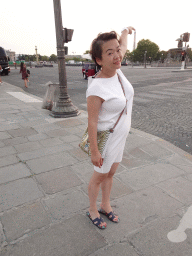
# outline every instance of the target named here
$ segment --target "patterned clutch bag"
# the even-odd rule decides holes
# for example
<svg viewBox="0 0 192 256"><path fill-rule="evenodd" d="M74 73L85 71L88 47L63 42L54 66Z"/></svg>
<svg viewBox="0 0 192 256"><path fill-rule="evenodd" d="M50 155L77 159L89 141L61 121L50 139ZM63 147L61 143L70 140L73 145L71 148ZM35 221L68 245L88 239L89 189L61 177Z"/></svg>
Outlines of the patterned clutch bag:
<svg viewBox="0 0 192 256"><path fill-rule="evenodd" d="M101 154L101 156L103 152L107 141L111 132L113 132L113 131L111 128L110 130L100 131L97 132L97 139L98 149ZM90 145L89 139L88 136L88 126L86 130L84 133L81 141L79 145L80 148L86 153L90 156L91 156Z"/></svg>

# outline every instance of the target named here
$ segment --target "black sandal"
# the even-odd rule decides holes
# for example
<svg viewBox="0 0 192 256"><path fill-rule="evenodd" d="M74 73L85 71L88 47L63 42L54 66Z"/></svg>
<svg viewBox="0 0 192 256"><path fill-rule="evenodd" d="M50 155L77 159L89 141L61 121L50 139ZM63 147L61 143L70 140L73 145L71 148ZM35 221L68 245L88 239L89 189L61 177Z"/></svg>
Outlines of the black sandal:
<svg viewBox="0 0 192 256"><path fill-rule="evenodd" d="M105 221L100 217L99 219L98 217L93 220L92 220L91 216L89 212L86 213L87 215L95 226L96 226L100 229L104 229L107 227L104 225L101 226L101 223Z"/></svg>
<svg viewBox="0 0 192 256"><path fill-rule="evenodd" d="M117 215L113 212L112 211L108 213L104 210L101 208L97 211L100 213L106 215L104 216L108 216L106 217L111 221L115 223L118 223L120 220ZM118 218L118 220L117 221L113 219Z"/></svg>

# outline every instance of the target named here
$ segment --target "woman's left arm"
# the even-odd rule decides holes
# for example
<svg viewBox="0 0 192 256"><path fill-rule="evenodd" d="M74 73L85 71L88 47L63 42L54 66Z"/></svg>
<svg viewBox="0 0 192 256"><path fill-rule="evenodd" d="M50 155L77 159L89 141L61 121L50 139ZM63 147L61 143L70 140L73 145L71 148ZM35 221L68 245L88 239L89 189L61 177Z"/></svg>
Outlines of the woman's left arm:
<svg viewBox="0 0 192 256"><path fill-rule="evenodd" d="M122 53L122 57L124 58L124 56L127 50L127 38L128 34L132 34L132 31L136 29L130 26L126 28L122 31L120 39L120 45Z"/></svg>

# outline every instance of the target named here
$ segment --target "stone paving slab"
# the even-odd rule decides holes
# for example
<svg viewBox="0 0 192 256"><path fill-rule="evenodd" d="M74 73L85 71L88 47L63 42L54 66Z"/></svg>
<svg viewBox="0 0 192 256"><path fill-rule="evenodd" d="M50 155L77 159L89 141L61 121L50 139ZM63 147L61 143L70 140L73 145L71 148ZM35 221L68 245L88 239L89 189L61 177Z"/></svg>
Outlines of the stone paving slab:
<svg viewBox="0 0 192 256"><path fill-rule="evenodd" d="M53 130L57 132L57 130L61 129L60 127L55 124L41 124L43 125L38 125L34 126L34 129L39 133L43 133L51 131L53 131Z"/></svg>
<svg viewBox="0 0 192 256"><path fill-rule="evenodd" d="M29 160L26 162L29 167L33 173L38 174L44 172L49 171L66 166L68 166L76 163L79 162L68 153L66 152L61 152L57 154L54 154L38 158L30 160Z"/></svg>
<svg viewBox="0 0 192 256"><path fill-rule="evenodd" d="M62 145L58 145L51 147L44 148L37 150L35 150L30 152L22 153L18 154L18 157L23 161L29 160L42 157L42 156L46 156L52 154L59 153L63 151L69 150L73 149L71 148L73 147L68 144L60 144Z"/></svg>
<svg viewBox="0 0 192 256"><path fill-rule="evenodd" d="M19 162L19 159L15 156L17 155L11 155L9 156L5 156L0 158L0 167L3 167L9 165L15 164Z"/></svg>
<svg viewBox="0 0 192 256"><path fill-rule="evenodd" d="M3 227L0 221L0 253L1 251L1 247L5 241L6 239L4 234Z"/></svg>
<svg viewBox="0 0 192 256"><path fill-rule="evenodd" d="M6 248L1 252L1 256L32 256L36 255L47 256L61 256L65 255L70 256L87 256L99 249L103 247L107 244L103 237L96 229L92 229L92 224L87 223L87 218L81 215L77 215L72 218L65 221L65 222L52 225L48 228L40 231L20 242L16 245L11 245Z"/></svg>
<svg viewBox="0 0 192 256"><path fill-rule="evenodd" d="M131 187L132 189L137 190L143 189L150 186L160 183L161 181L168 180L175 177L182 175L184 172L176 167L171 165L160 163L155 163L157 164L152 164L137 168L125 170L127 171L121 173L116 175L119 177L123 183Z"/></svg>
<svg viewBox="0 0 192 256"><path fill-rule="evenodd" d="M15 138L14 138L3 140L3 143L7 146L13 146L18 144L22 144L28 142L27 138L23 137L17 137Z"/></svg>
<svg viewBox="0 0 192 256"><path fill-rule="evenodd" d="M70 218L72 216L78 212L79 212L85 209L89 206L89 200L87 196L81 191L74 188L68 191L64 191L60 193L51 196L42 200L48 208L48 210L47 210L52 217L52 218L57 220L66 219Z"/></svg>
<svg viewBox="0 0 192 256"><path fill-rule="evenodd" d="M2 157L15 154L16 152L17 154L17 152L13 146L8 146L6 147L0 148L0 157Z"/></svg>
<svg viewBox="0 0 192 256"><path fill-rule="evenodd" d="M149 154L155 157L162 158L167 157L173 155L173 152L165 148L158 145L158 144L154 142L147 145L143 146L141 146L140 149Z"/></svg>
<svg viewBox="0 0 192 256"><path fill-rule="evenodd" d="M0 212L2 212L12 208L37 199L43 197L43 193L41 192L32 178L25 178L27 179L22 179L0 185Z"/></svg>
<svg viewBox="0 0 192 256"><path fill-rule="evenodd" d="M2 140L11 138L11 136L6 132L0 132L0 140Z"/></svg>
<svg viewBox="0 0 192 256"><path fill-rule="evenodd" d="M47 139L48 137L46 134L40 133L39 134L33 135L27 137L29 141L39 141Z"/></svg>
<svg viewBox="0 0 192 256"><path fill-rule="evenodd" d="M19 153L26 152L30 152L44 147L37 141L35 142L29 142L21 144L14 145L14 147L17 151Z"/></svg>
<svg viewBox="0 0 192 256"><path fill-rule="evenodd" d="M57 121L57 125L58 125L63 128L67 127L71 127L83 124L85 123L78 119L68 119L70 120L65 120L58 122Z"/></svg>
<svg viewBox="0 0 192 256"><path fill-rule="evenodd" d="M41 203L37 201L33 204L27 204L24 206L16 208L14 208L0 215L0 220L4 228L5 234L8 242L11 242L35 230L40 229L45 226L48 226L52 222L51 218L47 212L45 210Z"/></svg>
<svg viewBox="0 0 192 256"><path fill-rule="evenodd" d="M0 148L5 146L5 145L1 140L0 143Z"/></svg>
<svg viewBox="0 0 192 256"><path fill-rule="evenodd" d="M32 128L21 128L19 129L9 130L8 132L11 136L15 137L28 136L33 135L38 133Z"/></svg>
<svg viewBox="0 0 192 256"><path fill-rule="evenodd" d="M143 228L138 232L128 238L128 242L130 242L134 248L141 252L141 255L152 256L156 255L161 256L171 256L169 255L179 256L183 255L184 256L191 256L192 254L192 249L190 241L191 241L192 237L192 232L189 230L186 231L188 237L184 242L180 243L174 243L169 241L167 237L167 234L171 231L177 228L178 224L179 224L180 218L177 216L166 219L163 219L155 221L149 225Z"/></svg>
<svg viewBox="0 0 192 256"><path fill-rule="evenodd" d="M149 165L150 163L150 162L144 159L131 158L123 157L122 160L121 164L126 168L124 169L128 169L137 168L143 166Z"/></svg>
<svg viewBox="0 0 192 256"><path fill-rule="evenodd" d="M113 244L104 248L100 249L94 253L89 256L139 256L141 255L139 251L137 254L137 251L130 243L125 241L118 244Z"/></svg>
<svg viewBox="0 0 192 256"><path fill-rule="evenodd" d="M82 182L70 167L64 167L59 169L44 173L35 176L39 184L45 192L47 194L53 194L59 192L78 186L82 184Z"/></svg>
<svg viewBox="0 0 192 256"><path fill-rule="evenodd" d="M0 127L0 131L8 131L14 129L19 129L20 127L18 124L6 123L6 125L4 121L3 124L1 122Z"/></svg>
<svg viewBox="0 0 192 256"><path fill-rule="evenodd" d="M59 128L59 125L57 130L53 130L45 131L46 134L50 137L57 137L70 135L70 129L68 133L65 129L63 129Z"/></svg>
<svg viewBox="0 0 192 256"><path fill-rule="evenodd" d="M158 184L157 186L163 190L172 197L176 199L186 205L192 204L192 181L185 179L187 178L181 177L177 177L169 180L164 181Z"/></svg>
<svg viewBox="0 0 192 256"><path fill-rule="evenodd" d="M12 181L22 178L27 177L31 175L30 171L27 167L27 166L22 163L17 163L17 164L4 167L0 168L0 184L6 183Z"/></svg>
<svg viewBox="0 0 192 256"><path fill-rule="evenodd" d="M63 144L63 141L58 138L49 138L39 141L40 144L45 147L49 147L58 145Z"/></svg>
<svg viewBox="0 0 192 256"><path fill-rule="evenodd" d="M94 170L93 166L89 158L87 161L84 161L79 163L79 162L71 166L71 169L77 173L81 180L82 180L86 183L89 183L89 181L91 177Z"/></svg>
<svg viewBox="0 0 192 256"><path fill-rule="evenodd" d="M66 143L70 143L75 141L79 142L80 141L80 137L76 135L69 135L67 136L61 136L60 139L61 140Z"/></svg>
<svg viewBox="0 0 192 256"><path fill-rule="evenodd" d="M112 206L114 210L118 215L120 219L120 221L117 225L111 222L104 216L103 217L107 223L107 227L102 233L109 243L115 243L119 242L123 240L131 234L136 231L141 229L150 223L161 218L165 218L173 215L177 209L182 207L184 205L176 199L172 198L159 188L155 187L149 187L149 188L139 191L130 194L120 198L112 201Z"/></svg>

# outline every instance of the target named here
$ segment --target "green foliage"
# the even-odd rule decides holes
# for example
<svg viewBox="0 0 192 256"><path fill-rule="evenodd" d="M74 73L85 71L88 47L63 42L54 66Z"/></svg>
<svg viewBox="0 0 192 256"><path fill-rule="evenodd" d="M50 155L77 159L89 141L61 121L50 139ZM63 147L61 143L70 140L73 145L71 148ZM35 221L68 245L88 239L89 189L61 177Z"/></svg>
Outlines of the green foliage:
<svg viewBox="0 0 192 256"><path fill-rule="evenodd" d="M135 63L137 61L142 62L144 61L144 57L145 51L147 51L146 58L147 61L156 60L157 60L161 57L160 56L159 46L153 42L152 42L148 39L143 39L139 41L137 45L137 49L134 50L130 56Z"/></svg>
<svg viewBox="0 0 192 256"><path fill-rule="evenodd" d="M124 56L123 61L130 60L131 54L129 50L127 50Z"/></svg>
<svg viewBox="0 0 192 256"><path fill-rule="evenodd" d="M44 55L45 56L42 56L41 60L44 61L49 61L49 57Z"/></svg>
<svg viewBox="0 0 192 256"><path fill-rule="evenodd" d="M86 50L84 54L89 54L90 52L90 50Z"/></svg>
<svg viewBox="0 0 192 256"><path fill-rule="evenodd" d="M57 61L57 56L54 54L52 54L49 59L51 61Z"/></svg>

